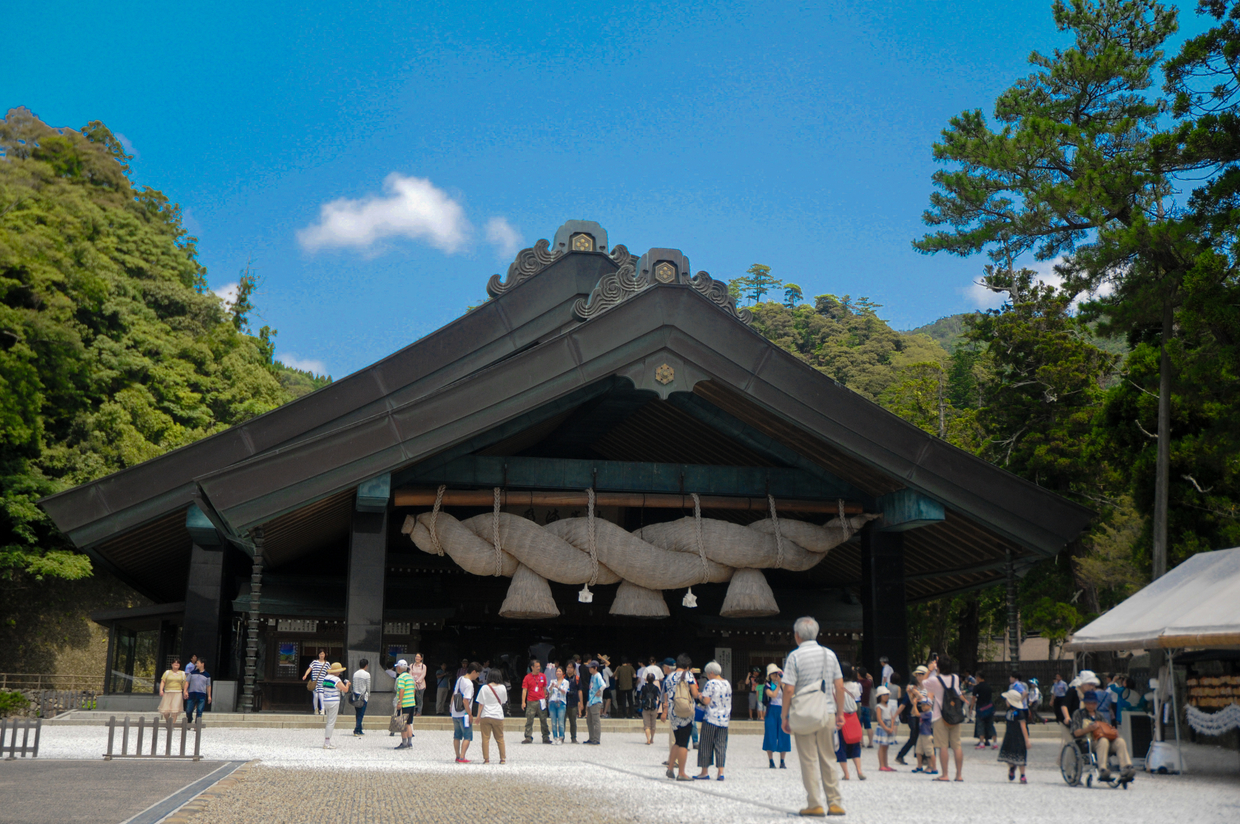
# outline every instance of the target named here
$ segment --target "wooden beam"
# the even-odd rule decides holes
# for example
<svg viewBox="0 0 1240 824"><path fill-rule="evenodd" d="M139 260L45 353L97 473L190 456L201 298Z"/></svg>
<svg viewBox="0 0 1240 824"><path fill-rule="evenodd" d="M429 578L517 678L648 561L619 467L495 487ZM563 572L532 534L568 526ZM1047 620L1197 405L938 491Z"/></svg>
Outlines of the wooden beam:
<svg viewBox="0 0 1240 824"><path fill-rule="evenodd" d="M878 500L878 506L883 515L878 527L880 531L889 532L905 531L916 528L943 522L945 518L945 509L943 505L911 489L906 488L881 496Z"/></svg>
<svg viewBox="0 0 1240 824"><path fill-rule="evenodd" d="M403 473L404 486L424 487L445 484L451 488L499 487L558 491L591 488L606 492L673 493L678 495L689 489L703 495L764 498L768 493L778 498L836 501L842 498L856 500L846 485L828 483L800 469L783 467L718 466L708 465L503 456L468 455Z"/></svg>
<svg viewBox="0 0 1240 824"><path fill-rule="evenodd" d="M684 509L692 509L694 505L691 495L656 493L620 493L600 492L595 495L597 507L609 506ZM546 506L567 507L587 507L588 495L584 490L552 491L501 491L501 506L514 507ZM699 496L702 509L753 511L769 511L769 504L766 497ZM494 492L490 489L476 490L445 490L442 505L447 506L492 507L494 502ZM838 514L839 501L776 499L777 512L787 511ZM397 489L394 495L394 504L398 507L427 507L435 504L437 489ZM860 514L864 511L861 504L845 501L843 507L846 515Z"/></svg>

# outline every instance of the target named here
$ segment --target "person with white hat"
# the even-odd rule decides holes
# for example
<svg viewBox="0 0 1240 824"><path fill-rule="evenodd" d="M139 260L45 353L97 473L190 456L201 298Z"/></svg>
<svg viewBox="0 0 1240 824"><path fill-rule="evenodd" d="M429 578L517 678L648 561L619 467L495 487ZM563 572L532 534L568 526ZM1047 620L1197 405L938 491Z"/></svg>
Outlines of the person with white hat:
<svg viewBox="0 0 1240 824"><path fill-rule="evenodd" d="M339 710L341 695L348 691L350 684L349 680L342 680L339 675L346 671L346 667L338 662L330 664L319 684L320 696L320 703L325 719L325 738L324 749L336 749L332 744L332 737Z"/></svg>
<svg viewBox="0 0 1240 824"><path fill-rule="evenodd" d="M912 676L905 688L907 702L909 706L908 723L910 730L910 737L897 754L896 763L903 765L907 765L903 757L912 749L917 763L917 771L923 771L922 758L917 749L920 736L920 720L918 707L921 702L930 700L928 694L923 688L921 683L928 673L928 667L919 665L913 672Z"/></svg>
<svg viewBox="0 0 1240 824"><path fill-rule="evenodd" d="M1025 707L1025 694L1013 688L1005 692L1001 696L1008 704L1010 708L1006 717L1005 734L997 759L1009 765L1009 781L1014 780L1019 768L1021 785L1027 783L1025 771L1027 762L1027 756L1030 744L1027 723L1028 711Z"/></svg>
<svg viewBox="0 0 1240 824"><path fill-rule="evenodd" d="M1111 780L1111 773L1108 767L1109 752L1114 749L1122 771L1121 778L1125 781L1131 780L1135 773L1126 742L1109 723L1100 717L1097 711L1101 690L1092 690L1085 693L1082 697L1083 706L1073 714L1070 727L1074 738L1080 739L1088 735L1093 736L1093 745L1096 752L1100 779L1105 782Z"/></svg>
<svg viewBox="0 0 1240 824"><path fill-rule="evenodd" d="M783 673L777 664L769 663L766 670L766 683L763 700L767 702L764 732L763 749L767 754L770 768L775 769L774 755L779 752L780 761L779 768L786 769L785 756L791 749L791 736L782 730L783 694L781 684Z"/></svg>
<svg viewBox="0 0 1240 824"><path fill-rule="evenodd" d="M875 691L876 704L875 708L877 728L875 738L878 748L879 771L896 771L887 764L888 754L890 746L898 743L898 729L897 704L890 700L890 689L886 686L880 686Z"/></svg>
<svg viewBox="0 0 1240 824"><path fill-rule="evenodd" d="M412 722L416 708L416 682L413 676L408 672L409 666L405 659L401 659L396 662L395 668L398 674L395 685L397 701L399 708L396 714L404 714L405 724L401 732L402 742L394 749L412 749Z"/></svg>

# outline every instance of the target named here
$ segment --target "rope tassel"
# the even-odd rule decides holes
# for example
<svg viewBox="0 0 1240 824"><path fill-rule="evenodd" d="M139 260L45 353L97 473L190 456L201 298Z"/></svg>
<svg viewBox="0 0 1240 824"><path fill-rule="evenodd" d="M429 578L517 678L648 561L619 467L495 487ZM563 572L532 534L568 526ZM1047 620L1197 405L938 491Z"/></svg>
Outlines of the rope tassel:
<svg viewBox="0 0 1240 824"><path fill-rule="evenodd" d="M590 557L592 569L591 577L578 594L579 603L592 603L593 595L589 587L597 584L599 568L597 548L597 535L595 521L595 490L591 487L587 490L588 500L588 511L587 515L588 529L588 550Z"/></svg>

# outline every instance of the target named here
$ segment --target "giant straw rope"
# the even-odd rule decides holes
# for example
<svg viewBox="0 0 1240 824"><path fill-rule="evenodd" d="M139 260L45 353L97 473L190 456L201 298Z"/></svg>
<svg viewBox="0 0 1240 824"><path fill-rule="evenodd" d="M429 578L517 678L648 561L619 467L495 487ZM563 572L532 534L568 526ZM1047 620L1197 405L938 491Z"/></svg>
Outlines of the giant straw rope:
<svg viewBox="0 0 1240 824"><path fill-rule="evenodd" d="M559 615L546 582L590 586L623 583L611 612L655 617L668 614L660 591L708 583L731 583L721 616L749 617L779 613L772 593L759 570L769 568L802 571L810 569L877 515L845 516L843 512L823 526L777 516L773 497L770 501L770 517L747 526L701 517L700 501L694 493L694 517L646 526L632 533L595 515L593 490L589 490L589 506L586 518L566 518L544 525L500 510L500 491L497 487L493 513L460 520L441 510L442 486L432 512L407 516L402 529L424 553L450 556L461 568L476 575L514 578L500 614L509 617L539 618Z"/></svg>

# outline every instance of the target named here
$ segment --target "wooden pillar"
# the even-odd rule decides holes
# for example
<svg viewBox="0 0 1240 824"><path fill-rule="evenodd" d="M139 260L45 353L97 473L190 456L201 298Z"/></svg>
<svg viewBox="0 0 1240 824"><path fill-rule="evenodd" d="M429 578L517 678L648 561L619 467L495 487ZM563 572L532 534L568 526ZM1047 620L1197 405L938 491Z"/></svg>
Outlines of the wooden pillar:
<svg viewBox="0 0 1240 824"><path fill-rule="evenodd" d="M369 658L373 691L388 691L390 679L384 674L381 659L388 522L386 502L382 511L354 511L350 539L347 589L345 646L348 677L357 669L361 658Z"/></svg>
<svg viewBox="0 0 1240 824"><path fill-rule="evenodd" d="M861 531L863 634L861 660L876 680L881 676L880 656L886 656L894 670L907 679L909 672L904 561L904 533L900 531L881 531L870 524Z"/></svg>
<svg viewBox="0 0 1240 824"><path fill-rule="evenodd" d="M252 532L254 551L251 579L250 604L244 662L244 674L242 694L238 709L242 712L254 712L253 696L257 677L257 659L260 616L264 539L262 528L255 528Z"/></svg>
<svg viewBox="0 0 1240 824"><path fill-rule="evenodd" d="M195 542L192 546L190 567L185 596L185 606L180 653L183 665L188 663L190 655L197 654L207 661L210 673L222 675L226 668L220 657L224 606L223 589L225 578L226 545L211 547L202 546Z"/></svg>
<svg viewBox="0 0 1240 824"><path fill-rule="evenodd" d="M1012 554L1009 548L1006 552L1005 572L1006 576L1007 623L1007 630L1010 656L1013 669L1020 661L1021 638L1017 597L1017 583Z"/></svg>

